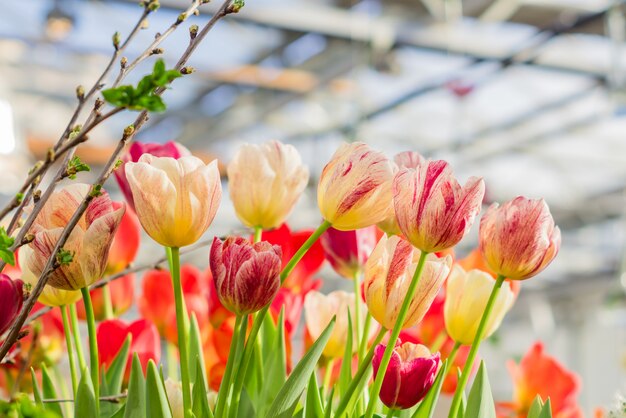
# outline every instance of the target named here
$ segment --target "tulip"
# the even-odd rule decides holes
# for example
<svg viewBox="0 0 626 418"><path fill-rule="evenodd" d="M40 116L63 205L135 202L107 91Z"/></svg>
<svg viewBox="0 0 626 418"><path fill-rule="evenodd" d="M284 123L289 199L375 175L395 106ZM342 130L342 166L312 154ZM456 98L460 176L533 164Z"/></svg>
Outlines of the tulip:
<svg viewBox="0 0 626 418"><path fill-rule="evenodd" d="M102 190L100 195L92 200L63 247L73 255L71 261L56 268L48 277L48 285L65 290L76 290L87 287L102 277L105 270L110 246L125 211L124 206L115 209L106 191ZM52 194L37 217L30 231L34 235L34 239L29 245L32 250L27 257L24 257L23 263L36 277L40 277L49 258L57 256L52 252L63 230L78 207L90 191L91 187L86 184L72 184Z"/></svg>
<svg viewBox="0 0 626 418"><path fill-rule="evenodd" d="M172 415L172 418L184 418L184 408L182 388L182 383L178 381L173 380L168 377L165 381L164 385L165 389Z"/></svg>
<svg viewBox="0 0 626 418"><path fill-rule="evenodd" d="M492 278L496 279L498 275L490 269L487 265L479 248L474 248L467 256L462 259L457 260L456 263L460 266L466 271L477 269L489 274ZM506 281L510 286L516 300L521 290L521 282L516 280L511 280L507 279Z"/></svg>
<svg viewBox="0 0 626 418"><path fill-rule="evenodd" d="M100 322L97 329L97 339L99 354L99 361L101 366L109 367L129 335L131 336L131 341L125 373L125 381L129 378L133 355L137 353L142 368L145 372L149 359L158 363L161 356L161 348L159 336L157 329L150 321L143 319L137 320L129 324L119 319L113 319Z"/></svg>
<svg viewBox="0 0 626 418"><path fill-rule="evenodd" d="M440 161L428 161L420 165L415 169L401 169L393 179L394 206L398 225L406 239L419 249L430 253L444 250L455 246L470 229L476 216L480 210L484 193L484 183L482 179L471 177L463 188L454 177L448 162Z"/></svg>
<svg viewBox="0 0 626 418"><path fill-rule="evenodd" d="M43 314L35 321L28 325L29 333L24 337L18 340L14 347L16 355L10 354L9 357L14 359L15 363L19 367L26 363L28 367L41 367L42 363L48 366L58 364L67 352L62 321L61 314L59 309L54 309ZM40 303L36 303L30 315L37 314L45 306Z"/></svg>
<svg viewBox="0 0 626 418"><path fill-rule="evenodd" d="M141 232L141 227L138 219L135 213L128 209L123 216L117 232L112 242L107 261L106 273L110 275L119 273L128 267L135 259L139 249ZM113 200L112 204L114 209L120 208L124 204Z"/></svg>
<svg viewBox="0 0 626 418"><path fill-rule="evenodd" d="M321 236L320 240L325 252L325 256L335 271L344 278L353 279L360 273L377 242L377 229L374 225L369 227L350 231L341 231L331 227Z"/></svg>
<svg viewBox="0 0 626 418"><path fill-rule="evenodd" d="M167 247L177 248L192 244L197 241L213 221L221 199L221 182L216 160L206 165L199 159L193 156L182 157L177 160L169 157L157 157L145 153L137 163L128 162L125 168L127 177L133 196L137 215L145 231L158 243Z"/></svg>
<svg viewBox="0 0 626 418"><path fill-rule="evenodd" d="M302 163L300 155L294 146L275 141L271 141L261 145L245 144L241 146L227 168L230 196L238 217L245 226L266 229L271 229L280 226L291 212L307 184L309 176L308 170Z"/></svg>
<svg viewBox="0 0 626 418"><path fill-rule="evenodd" d="M0 274L0 336L11 326L21 309L24 297L23 288L23 282L20 280L14 280L4 274Z"/></svg>
<svg viewBox="0 0 626 418"><path fill-rule="evenodd" d="M135 211L134 201L130 185L127 179L125 167L128 162L138 162L140 158L143 154L150 154L156 157L170 157L176 159L191 155L188 149L176 142L170 141L164 144L152 143L147 143L133 142L126 153L121 159L122 163L114 172L118 184L129 206Z"/></svg>
<svg viewBox="0 0 626 418"><path fill-rule="evenodd" d="M211 271L215 281L217 293L222 304L228 309L238 315L243 315L258 311L271 302L277 293L280 286L281 256L281 248L263 241L252 244L246 239L239 237L228 237L224 243L216 236L210 251L210 263Z"/></svg>
<svg viewBox="0 0 626 418"><path fill-rule="evenodd" d="M374 151L363 142L343 143L333 156L331 160L324 168L319 181L317 192L318 204L323 218L335 228L341 230L350 230L363 228L385 220L392 213L391 198L391 180L393 176L393 164L383 154Z"/></svg>
<svg viewBox="0 0 626 418"><path fill-rule="evenodd" d="M432 386L441 363L439 353L431 354L427 347L422 345L406 342L395 347L384 377L382 387L379 395L382 402L389 408L406 409L411 408L424 398ZM386 346L380 343L375 347L373 362L374 375L377 375Z"/></svg>
<svg viewBox="0 0 626 418"><path fill-rule="evenodd" d="M383 236L370 256L366 264L365 270L364 291L367 305L370 313L381 325L387 329L393 328L417 266L421 254L411 246L408 242L397 236L388 237ZM415 296L410 303L405 321L402 325L402 329L414 326L423 318L439 291L451 268L452 259L449 255L442 258L438 257L434 254L428 254L423 271L417 285Z"/></svg>
<svg viewBox="0 0 626 418"><path fill-rule="evenodd" d="M481 220L479 236L480 248L489 267L498 274L513 280L523 280L534 276L547 267L557 254L561 243L561 236L559 228L555 226L554 221L547 205L543 199L536 200L524 198L520 196L500 206L496 204L491 205Z"/></svg>
<svg viewBox="0 0 626 418"><path fill-rule="evenodd" d="M305 298L304 304L306 329L312 340L317 340L333 318L336 317L336 322L329 339L323 351L323 355L328 358L342 358L348 339L348 327L349 323L348 310L353 322L355 321L355 294L338 290L325 295L317 291L310 291ZM358 345L357 332L353 329L352 353L356 352ZM366 312L362 312L361 316L364 321Z"/></svg>
<svg viewBox="0 0 626 418"><path fill-rule="evenodd" d="M471 270L467 272L457 265L453 269L447 283L447 291L444 309L444 315L447 333L457 342L466 345L471 345L476 335L478 327L495 283L491 275L479 270ZM482 338L488 338L499 326L504 316L512 306L515 298L509 284L505 282L496 298Z"/></svg>

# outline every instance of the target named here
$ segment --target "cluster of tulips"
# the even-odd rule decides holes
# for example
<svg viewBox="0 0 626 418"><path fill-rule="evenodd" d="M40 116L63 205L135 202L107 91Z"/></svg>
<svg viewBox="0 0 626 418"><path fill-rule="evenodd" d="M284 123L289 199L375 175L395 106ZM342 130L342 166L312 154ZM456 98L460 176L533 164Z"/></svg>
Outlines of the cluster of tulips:
<svg viewBox="0 0 626 418"><path fill-rule="evenodd" d="M227 167L228 188L238 219L254 232L249 236L214 237L212 241L207 272L180 263L180 249L197 243L212 224L223 195L217 160L206 164L179 144L133 144L114 174L127 203L113 202L104 189L93 199L62 250L72 257L61 261L49 278L39 303L60 308L76 408L87 392L96 416L237 417L262 416L385 416L431 417L440 392L454 393L448 417L494 416L495 410L485 395L486 376L482 366L475 381L482 386L464 399L469 378L478 368L476 360L480 342L494 333L513 304L522 281L538 274L557 256L561 236L544 201L518 197L501 205L493 203L480 219L479 248L464 260L454 260L453 247L464 238L482 209L485 187L482 179L472 177L461 187L447 161L426 160L415 152L403 152L392 160L363 143L343 143L321 172L316 195L323 222L314 230L291 232L285 223L310 179L295 147L273 141L259 145L243 144ZM91 188L84 184L71 184L52 194L29 231L35 238L19 250L19 267L0 278L0 335L6 331L21 308L25 284L37 283L63 229ZM132 305L135 276L127 270L139 248L140 226L155 242L165 247L170 269L146 272L138 305L142 319L129 324L114 318ZM319 292L321 282L312 278L326 258L339 275L353 281L354 291ZM292 364L293 342L304 309L305 352L298 363ZM87 319L90 365L86 365L76 318ZM513 415L542 411L544 398L531 406L532 398L509 411ZM168 379L155 367L161 358L160 336L167 340ZM31 354L24 338L15 345L14 362ZM122 370L119 384L111 385L112 371ZM321 387L317 382L316 369L324 369ZM129 387L117 397L110 390ZM33 371L33 386L36 393L39 379ZM62 409L52 401L53 410L62 414ZM99 282L104 276L113 279L108 284Z"/></svg>

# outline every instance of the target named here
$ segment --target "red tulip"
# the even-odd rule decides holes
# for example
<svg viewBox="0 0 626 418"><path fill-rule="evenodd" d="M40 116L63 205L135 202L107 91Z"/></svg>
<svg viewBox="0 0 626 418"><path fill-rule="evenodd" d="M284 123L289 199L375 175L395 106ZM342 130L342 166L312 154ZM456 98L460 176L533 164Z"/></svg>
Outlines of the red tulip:
<svg viewBox="0 0 626 418"><path fill-rule="evenodd" d="M263 241L252 244L246 239L241 237L229 237L223 242L215 236L210 253L210 266L220 300L226 308L239 315L247 314L258 311L273 300L280 286L281 258L282 254L281 249L278 245L272 245L267 242Z"/></svg>
<svg viewBox="0 0 626 418"><path fill-rule="evenodd" d="M538 394L544 401L550 397L552 409L552 416L556 418L582 418L583 414L577 402L577 396L580 390L580 380L577 375L568 370L553 357L544 353L543 343L536 342L522 359L519 365L511 360L508 365L514 384L514 398L512 403L499 403L498 408L498 415L502 417L514 417L521 418L526 416L531 405Z"/></svg>
<svg viewBox="0 0 626 418"><path fill-rule="evenodd" d="M175 302L170 273L166 270L149 270L144 275L142 285L142 294L138 300L138 306L141 316L149 320L155 324L160 335L177 345L177 336ZM201 330L206 326L209 315L209 288L205 277L196 267L184 264L181 268L181 284L188 314L195 313Z"/></svg>
<svg viewBox="0 0 626 418"><path fill-rule="evenodd" d="M365 228L347 231L341 231L331 227L321 236L320 240L325 253L326 258L337 273L343 277L349 279L354 279L355 275L359 274L364 267L367 260L378 242L378 235L376 226L371 226Z"/></svg>
<svg viewBox="0 0 626 418"><path fill-rule="evenodd" d="M380 393L380 398L383 403L390 408L408 409L415 405L424 398L432 386L441 363L439 353L431 354L427 347L422 345L406 342L395 347L385 375ZM377 374L386 346L380 343L375 349L373 362L374 376Z"/></svg>
<svg viewBox="0 0 626 418"><path fill-rule="evenodd" d="M455 246L470 229L476 216L480 210L484 193L484 183L482 179L471 177L463 188L454 177L451 169L448 163L444 161L434 161L430 160L413 169L403 168L395 176L393 181L394 205L398 225L403 234L409 242L422 251L431 252L441 251Z"/></svg>
<svg viewBox="0 0 626 418"><path fill-rule="evenodd" d="M133 354L137 354L143 370L146 371L147 364L150 359L158 363L161 356L161 350L159 334L155 326L150 321L143 319L138 320L128 324L121 320L117 319L102 321L98 326L97 331L97 339L100 365L108 368L123 345L128 335L131 335L131 342L125 374L125 381L129 378Z"/></svg>
<svg viewBox="0 0 626 418"><path fill-rule="evenodd" d="M147 143L133 142L125 155L121 158L122 164L114 172L118 185L130 207L135 211L133 196L125 172L125 166L127 162L137 162L143 154L151 154L157 157L169 157L177 159L181 157L191 155L191 153L182 145L173 141L169 141L164 144L152 143Z"/></svg>
<svg viewBox="0 0 626 418"><path fill-rule="evenodd" d="M0 274L0 335L2 335L12 324L22 307L24 297L23 286L23 282L20 280L12 280L8 275Z"/></svg>
<svg viewBox="0 0 626 418"><path fill-rule="evenodd" d="M560 247L561 239L560 229L556 227L548 206L543 199L535 200L519 196L501 206L494 204L489 208L481 220L479 234L480 248L490 269L497 273L514 280L523 280L534 276L546 268L556 256Z"/></svg>

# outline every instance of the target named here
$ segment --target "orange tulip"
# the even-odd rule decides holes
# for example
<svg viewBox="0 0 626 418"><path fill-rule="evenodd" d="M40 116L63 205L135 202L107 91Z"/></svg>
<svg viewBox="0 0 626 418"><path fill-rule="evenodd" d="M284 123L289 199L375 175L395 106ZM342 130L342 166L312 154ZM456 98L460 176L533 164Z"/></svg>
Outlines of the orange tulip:
<svg viewBox="0 0 626 418"><path fill-rule="evenodd" d="M451 169L448 163L444 161L429 161L421 164L415 169L401 169L395 176L393 181L394 205L398 225L403 234L409 242L422 251L431 252L441 251L455 246L468 232L481 208L482 201L484 194L484 183L482 179L471 177L463 188L454 177Z"/></svg>
<svg viewBox="0 0 626 418"><path fill-rule="evenodd" d="M535 200L525 198L520 196L502 205L494 204L489 208L481 220L479 236L480 240L480 248L490 269L499 274L514 280L523 280L535 276L551 263L557 254L561 243L561 236L559 228L555 226L554 221L547 205L543 199Z"/></svg>

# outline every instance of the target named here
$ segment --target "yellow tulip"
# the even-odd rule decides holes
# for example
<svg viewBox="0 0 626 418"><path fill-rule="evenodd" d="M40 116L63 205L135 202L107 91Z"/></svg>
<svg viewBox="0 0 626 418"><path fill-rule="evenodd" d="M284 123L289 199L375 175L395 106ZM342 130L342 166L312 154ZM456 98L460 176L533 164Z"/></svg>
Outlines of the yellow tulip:
<svg viewBox="0 0 626 418"><path fill-rule="evenodd" d="M227 168L230 196L234 206L236 214L243 224L249 227L260 227L264 229L271 229L280 226L291 212L297 201L307 185L309 174L308 170L302 163L300 155L294 146L275 141L271 141L261 145L245 144L241 146Z"/></svg>
<svg viewBox="0 0 626 418"><path fill-rule="evenodd" d="M391 183L393 176L393 164L381 153L374 151L363 142L343 143L335 153L331 160L324 168L319 181L317 192L318 204L322 215L325 220L331 223L334 228L340 230L352 230L366 227L382 221L392 214L392 202Z"/></svg>
<svg viewBox="0 0 626 418"><path fill-rule="evenodd" d="M409 242L397 236L389 237L383 236L370 256L365 267L364 291L367 305L370 313L381 325L387 329L393 328L417 266L421 252L413 248ZM423 317L429 308L450 271L452 259L449 255L441 258L429 253L417 286L415 296L412 300L402 329L408 328L418 323Z"/></svg>
<svg viewBox="0 0 626 418"><path fill-rule="evenodd" d="M156 157L150 154L143 154L137 163L127 161L125 171L132 192L137 215L145 231L159 244L169 247L182 247L195 243L204 233L213 221L220 202L222 192L219 172L216 159L207 165L194 156L184 156L178 159L167 157Z"/></svg>
<svg viewBox="0 0 626 418"><path fill-rule="evenodd" d="M446 290L446 297L444 307L444 318L447 331L450 337L457 342L466 345L472 345L482 316L495 283L493 277L487 273L476 269L466 272L462 267L455 265L448 279ZM504 282L495 300L486 328L484 338L490 337L499 326L505 315L514 303L515 297L508 282Z"/></svg>

